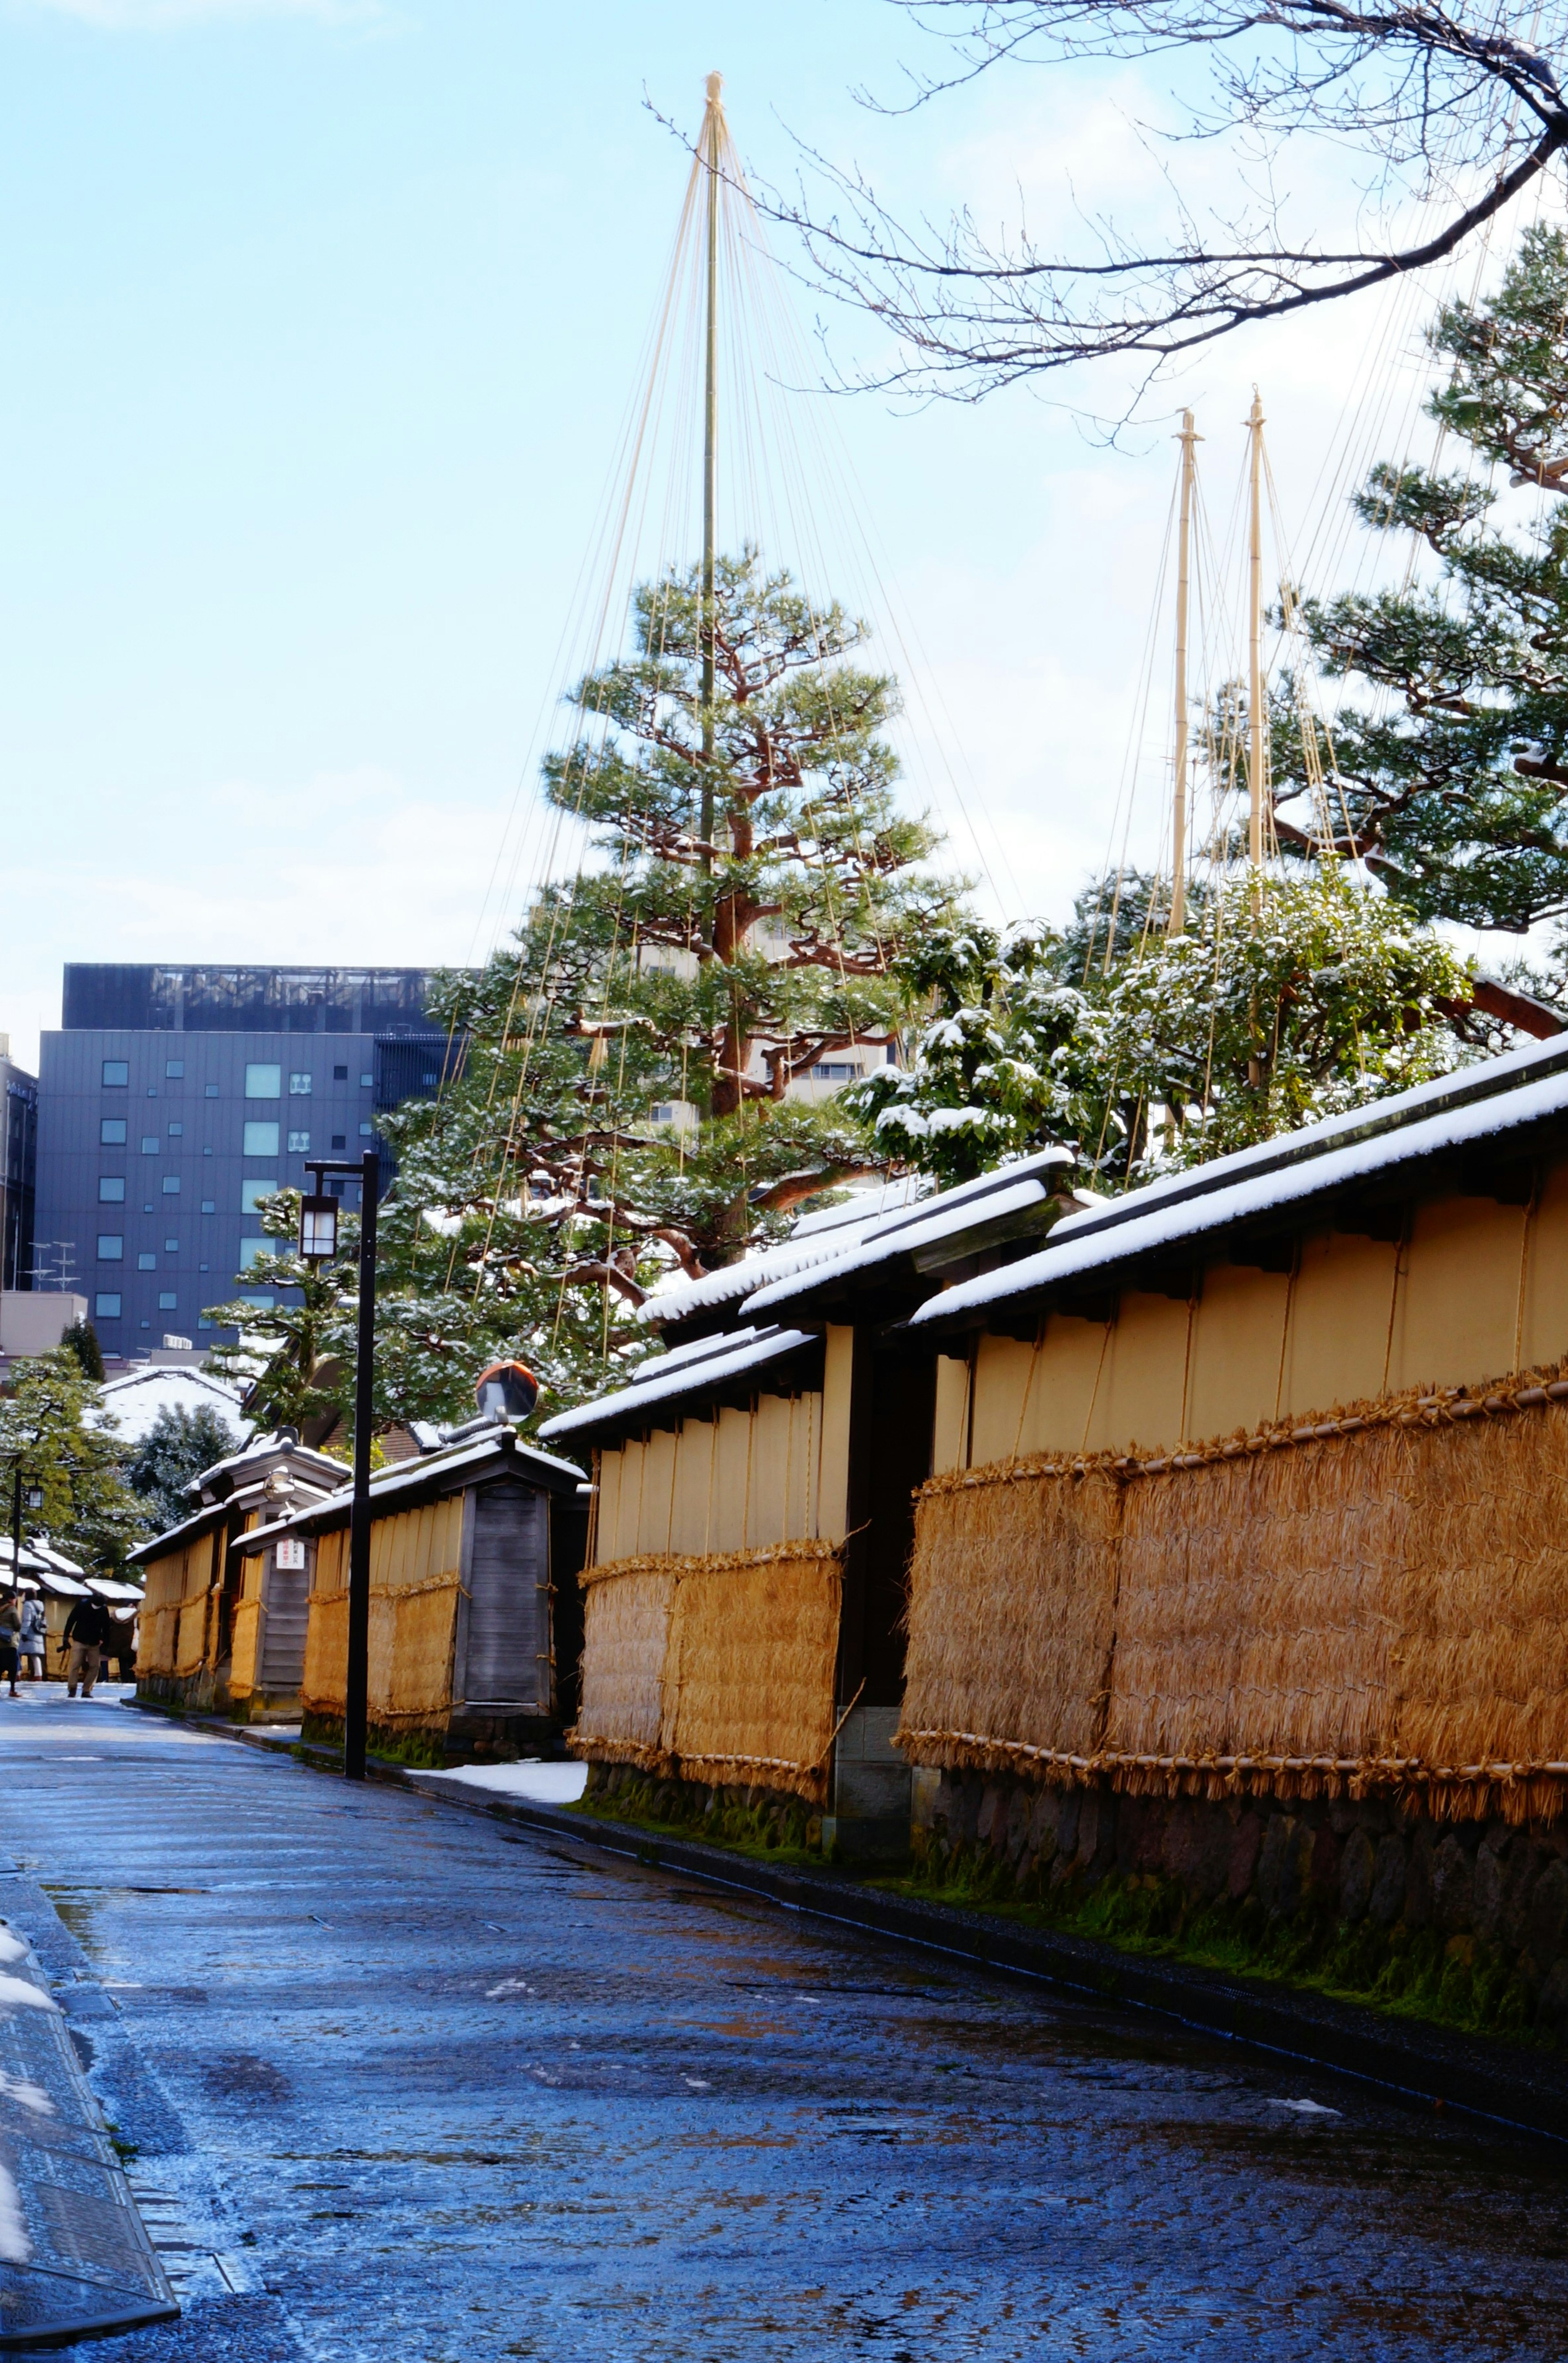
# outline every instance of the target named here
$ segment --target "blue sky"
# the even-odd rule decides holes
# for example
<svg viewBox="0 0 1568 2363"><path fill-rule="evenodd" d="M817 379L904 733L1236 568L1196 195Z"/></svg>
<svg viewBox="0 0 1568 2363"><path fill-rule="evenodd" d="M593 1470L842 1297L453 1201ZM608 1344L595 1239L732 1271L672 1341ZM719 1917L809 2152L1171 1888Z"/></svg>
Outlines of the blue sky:
<svg viewBox="0 0 1568 2363"><path fill-rule="evenodd" d="M786 124L833 154L861 157L908 205L975 194L999 216L1027 194L1037 228L1105 179L1135 212L1150 184L1125 116L1150 95L1131 78L1018 77L897 125L856 108L851 86L890 77L913 37L882 0L798 0L773 7L588 0L0 0L0 786L7 810L0 1018L25 1056L57 1015L64 959L464 960L495 939L518 847L517 791L558 682L558 650L666 261L686 165L643 96L695 125L705 71L721 66L736 142L764 172L790 169ZM891 660L922 651L907 738L915 793L976 806L1000 905L1058 914L1107 841L1168 500L1172 448L1158 424L1129 457L1098 449L1051 390L907 415L873 397L831 405L907 636ZM1265 382L1283 497L1306 529L1371 312L1217 352L1170 398L1200 405L1223 513L1253 375ZM844 357L872 351L863 323L828 321ZM875 607L881 592L846 554L851 600ZM1395 416L1419 381L1395 349ZM1124 391L1108 381L1073 390L1109 409Z"/></svg>

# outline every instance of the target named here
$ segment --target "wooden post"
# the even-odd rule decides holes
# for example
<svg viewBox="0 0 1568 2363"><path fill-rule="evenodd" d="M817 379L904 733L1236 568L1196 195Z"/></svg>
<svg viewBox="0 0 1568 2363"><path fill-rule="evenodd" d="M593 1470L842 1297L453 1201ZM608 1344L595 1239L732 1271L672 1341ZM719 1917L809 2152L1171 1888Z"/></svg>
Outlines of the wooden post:
<svg viewBox="0 0 1568 2363"><path fill-rule="evenodd" d="M1193 411L1183 411L1178 540L1176 632L1175 739L1173 824L1173 888L1166 935L1173 937L1184 932L1187 823L1187 647L1191 507L1194 484L1196 436Z"/></svg>
<svg viewBox="0 0 1568 2363"><path fill-rule="evenodd" d="M1249 419L1251 448L1250 471L1249 605L1249 861L1253 875L1253 906L1254 921L1262 915L1264 784L1265 737L1261 657L1262 613L1261 486L1263 411L1256 387Z"/></svg>
<svg viewBox="0 0 1568 2363"><path fill-rule="evenodd" d="M719 161L723 120L721 99L722 75L714 72L706 78L707 105L701 144L706 165L706 273L701 650L701 693L703 710L701 837L705 847L712 844L715 815L712 768L715 740L711 712L714 692L714 593L716 552L717 319ZM703 873L712 874L712 854L701 856Z"/></svg>

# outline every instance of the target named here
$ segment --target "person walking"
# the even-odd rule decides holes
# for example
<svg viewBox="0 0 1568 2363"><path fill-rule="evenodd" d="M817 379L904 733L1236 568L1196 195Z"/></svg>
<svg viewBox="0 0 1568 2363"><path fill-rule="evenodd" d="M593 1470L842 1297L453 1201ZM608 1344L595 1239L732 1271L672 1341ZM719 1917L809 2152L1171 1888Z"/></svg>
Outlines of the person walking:
<svg viewBox="0 0 1568 2363"><path fill-rule="evenodd" d="M20 1614L20 1656L23 1676L35 1680L42 1680L45 1672L47 1640L47 1614L42 1600L35 1594L29 1594L23 1602Z"/></svg>
<svg viewBox="0 0 1568 2363"><path fill-rule="evenodd" d="M0 1681L8 1681L8 1695L13 1699L18 1697L17 1674L21 1618L17 1594L11 1592L0 1603Z"/></svg>
<svg viewBox="0 0 1568 2363"><path fill-rule="evenodd" d="M63 1637L70 1651L67 1673L67 1697L75 1698L80 1682L83 1698L91 1698L98 1673L101 1655L110 1633L110 1614L103 1603L92 1594L76 1602L67 1621Z"/></svg>

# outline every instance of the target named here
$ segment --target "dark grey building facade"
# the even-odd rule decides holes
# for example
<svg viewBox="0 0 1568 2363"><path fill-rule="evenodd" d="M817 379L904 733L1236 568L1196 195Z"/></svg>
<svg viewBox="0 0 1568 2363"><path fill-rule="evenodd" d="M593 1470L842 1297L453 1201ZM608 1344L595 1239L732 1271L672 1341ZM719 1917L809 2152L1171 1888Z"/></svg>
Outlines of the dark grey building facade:
<svg viewBox="0 0 1568 2363"><path fill-rule="evenodd" d="M39 1089L38 1080L10 1059L7 1037L0 1037L0 1289L26 1291L33 1285Z"/></svg>
<svg viewBox="0 0 1568 2363"><path fill-rule="evenodd" d="M105 1350L131 1355L171 1336L216 1342L203 1308L238 1295L269 1301L244 1284L245 1270L265 1250L255 1203L279 1187L306 1187L305 1157L355 1157L378 1143L377 1116L411 1097L434 1095L450 1061L447 1040L425 1013L429 971L73 964L66 967L61 1029L41 1037L36 1229L38 1267L86 1294Z"/></svg>

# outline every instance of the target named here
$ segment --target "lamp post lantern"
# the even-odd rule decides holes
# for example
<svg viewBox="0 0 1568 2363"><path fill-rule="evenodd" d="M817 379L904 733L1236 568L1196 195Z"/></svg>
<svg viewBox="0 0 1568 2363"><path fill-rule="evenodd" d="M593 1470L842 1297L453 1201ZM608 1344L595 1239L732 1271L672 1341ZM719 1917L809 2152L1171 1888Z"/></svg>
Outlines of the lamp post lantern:
<svg viewBox="0 0 1568 2363"><path fill-rule="evenodd" d="M361 1189L353 1463L344 1731L344 1772L347 1779L361 1781L366 1777L370 1595L370 1469L372 1434L376 1226L380 1171L378 1152L367 1150L359 1162L306 1159L306 1170L316 1178L316 1193L303 1198L298 1248L302 1260L325 1262L337 1253L339 1202L320 1187L325 1173L358 1176Z"/></svg>

